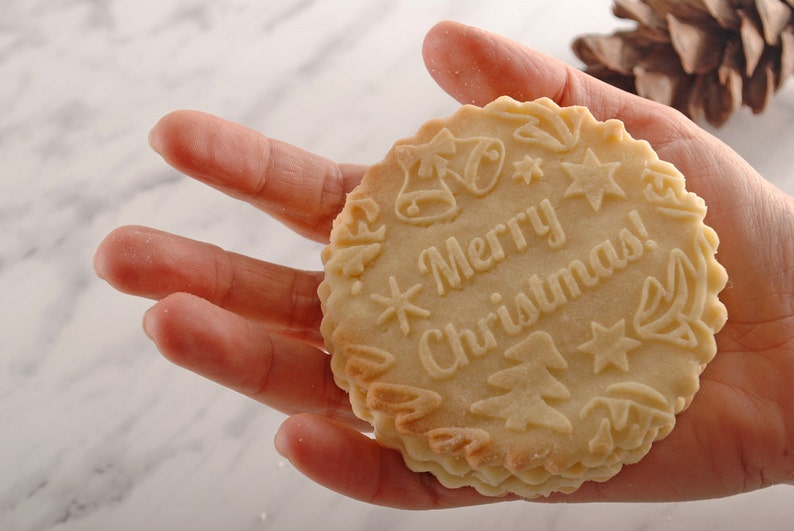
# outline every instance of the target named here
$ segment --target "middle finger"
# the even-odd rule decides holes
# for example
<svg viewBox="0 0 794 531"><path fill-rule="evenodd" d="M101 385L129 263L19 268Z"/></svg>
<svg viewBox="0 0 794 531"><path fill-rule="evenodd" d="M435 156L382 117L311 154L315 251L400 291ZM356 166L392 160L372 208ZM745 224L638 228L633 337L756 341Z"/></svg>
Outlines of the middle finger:
<svg viewBox="0 0 794 531"><path fill-rule="evenodd" d="M191 293L225 309L265 324L271 329L300 339L316 346L321 346L323 342L319 330L322 314L316 288L322 280L322 273L301 271L226 251L216 246L145 227L128 226L117 229L107 236L98 249L95 262L97 273L117 289L123 292L152 299L160 299L177 292Z"/></svg>

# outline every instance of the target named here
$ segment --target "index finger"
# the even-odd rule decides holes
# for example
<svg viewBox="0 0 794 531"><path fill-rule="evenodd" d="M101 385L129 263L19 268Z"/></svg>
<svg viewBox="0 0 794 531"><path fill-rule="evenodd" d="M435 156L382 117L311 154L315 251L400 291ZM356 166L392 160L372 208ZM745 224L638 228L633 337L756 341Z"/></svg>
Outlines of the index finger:
<svg viewBox="0 0 794 531"><path fill-rule="evenodd" d="M286 143L268 137L254 130L203 112L183 110L169 113L158 122L150 133L150 145L174 168L231 196L243 200L264 211L307 238L322 242L327 241L333 220L343 206L346 194L361 180L366 167L352 164L339 164Z"/></svg>
<svg viewBox="0 0 794 531"><path fill-rule="evenodd" d="M584 105L601 121L620 116L631 133L641 130L644 137L656 147L678 139L683 135L692 136L695 130L691 121L669 107L625 92L596 79L573 67L502 36L454 22L446 21L438 24L428 32L423 47L423 54L429 72L440 86L458 101L482 106L502 95L508 95L519 101L528 101L547 96L562 106Z"/></svg>

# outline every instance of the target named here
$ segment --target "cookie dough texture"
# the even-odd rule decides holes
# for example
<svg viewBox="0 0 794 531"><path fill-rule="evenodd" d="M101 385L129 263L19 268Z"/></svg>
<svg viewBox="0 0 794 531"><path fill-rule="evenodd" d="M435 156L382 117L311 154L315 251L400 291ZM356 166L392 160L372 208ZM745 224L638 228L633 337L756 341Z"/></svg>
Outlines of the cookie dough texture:
<svg viewBox="0 0 794 531"><path fill-rule="evenodd" d="M485 107L464 106L449 118L427 122L413 138L398 141L382 162L372 166L335 221L329 245L324 250L325 279L319 291L324 313L322 327L337 384L348 392L355 414L372 423L378 442L401 451L410 469L431 472L447 487L472 486L485 495L513 493L530 498L558 491L571 492L588 480L604 481L645 455L653 442L666 436L699 387L699 375L716 352L714 336L728 317L717 296L728 278L715 258L719 238L703 221L706 210L703 200L685 189L685 179L674 166L659 159L647 142L631 138L619 120L598 121L583 107L560 108L548 98L522 104L504 96Z"/></svg>

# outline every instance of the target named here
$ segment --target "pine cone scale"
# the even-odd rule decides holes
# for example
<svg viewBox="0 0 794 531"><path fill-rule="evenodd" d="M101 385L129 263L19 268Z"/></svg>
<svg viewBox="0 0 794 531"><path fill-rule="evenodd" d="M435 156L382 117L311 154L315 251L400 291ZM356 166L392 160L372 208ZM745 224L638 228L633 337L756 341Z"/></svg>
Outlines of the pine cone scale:
<svg viewBox="0 0 794 531"><path fill-rule="evenodd" d="M780 76L777 85L778 89L782 86L783 82L794 74L794 30L783 32L781 36L781 61Z"/></svg>
<svg viewBox="0 0 794 531"><path fill-rule="evenodd" d="M573 42L573 52L585 63L587 72L607 82L645 97L677 108L696 121L704 118L713 125L721 125L744 104L757 114L768 106L774 94L794 73L794 0L614 0L613 13L618 17L636 22L636 29L617 31L610 35L583 35Z"/></svg>
<svg viewBox="0 0 794 531"><path fill-rule="evenodd" d="M734 29L738 28L740 24L740 20L735 10L729 3L722 0L702 0L711 17L722 27L726 29Z"/></svg>
<svg viewBox="0 0 794 531"><path fill-rule="evenodd" d="M792 9L780 0L756 0L759 15L763 29L765 41L769 46L779 46L781 34L791 21L792 17Z"/></svg>
<svg viewBox="0 0 794 531"><path fill-rule="evenodd" d="M745 73L747 77L751 77L757 66L766 47L764 39L758 24L744 10L740 10L739 13L741 20L740 33L745 60Z"/></svg>
<svg viewBox="0 0 794 531"><path fill-rule="evenodd" d="M718 67L723 57L722 49L725 44L725 38L721 30L715 32L714 28L691 24L679 20L671 14L668 17L668 26L672 44L680 59L685 72L689 74L697 74L712 71Z"/></svg>

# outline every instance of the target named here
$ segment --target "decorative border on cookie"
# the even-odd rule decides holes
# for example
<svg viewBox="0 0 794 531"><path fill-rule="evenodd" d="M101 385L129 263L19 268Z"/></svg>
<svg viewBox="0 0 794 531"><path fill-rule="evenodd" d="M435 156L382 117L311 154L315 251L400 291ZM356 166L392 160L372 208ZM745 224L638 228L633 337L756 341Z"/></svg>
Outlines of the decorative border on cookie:
<svg viewBox="0 0 794 531"><path fill-rule="evenodd" d="M439 407L442 400L438 392L418 386L377 381L398 362L394 354L375 346L349 343L337 317L325 315L322 326L337 384L348 391L356 414L374 424L379 442L400 449L412 470L434 472L446 486L472 485L488 496L514 492L527 497L574 490L585 480L611 478L623 464L639 461L653 443L673 430L675 415L687 407L699 385L697 373L682 389L688 391L670 402L650 385L637 382L615 383L580 409L579 418L596 417L595 428L589 438L587 459L560 470L554 464L514 453L498 444L486 429L450 426L423 430L415 426ZM665 276L647 278L633 314L616 323L591 323L592 340L578 347L585 354L592 353L596 372L610 364L621 367L627 352L640 347L640 342L625 336L624 328L629 324L640 339L664 343L695 352L701 371L717 352L713 335L725 322L725 309L716 296L726 282L725 270L713 259L719 242L715 232L702 223L707 209L702 199L686 191L684 177L672 164L653 158L647 161L640 177L645 201L663 216L701 223L688 250L670 250ZM426 145L400 142L393 153L406 176L395 203L395 216L404 223L421 227L453 220L461 213L449 182L476 197L485 196L513 168L512 181L529 185L544 176L541 161L529 157L508 163L501 140L484 136L459 138L444 126ZM529 423L564 435L572 431L571 421L546 403L547 399L565 399L567 390L554 379L553 371L566 369L566 361L556 349L554 338L542 330L534 330L503 354L516 364L490 376L487 383L505 392L471 404L471 413L503 418L508 429L522 430ZM634 142L617 119L600 122L574 108L561 108L547 98L521 104L503 96L481 110L515 122L514 139L559 154L576 147L581 126L599 127L604 138ZM359 276L379 258L387 230L378 203L353 191L333 230L334 248L327 247L322 256L328 273L348 280L353 297L363 292ZM637 211L631 211L616 239L594 247L586 260L576 261L558 275L572 298L656 247ZM489 232L469 252L451 242L447 251L459 259L454 269L442 257L424 256L425 273L433 275L438 295L461 286L482 267L504 258L492 244L490 254L476 247L489 244ZM561 163L573 180L564 197L582 197L598 212L605 198L622 196L622 189L609 179L615 163L601 162L589 148L581 164ZM423 285L401 286L393 275L384 294L369 295L380 311L376 324L394 324L408 337L413 322L430 314L413 300ZM502 235L511 231L518 249L523 238L510 224L525 223L552 248L564 242L564 233L555 230L551 206L541 204L499 225ZM539 363L545 364L544 395L537 395L536 408L516 408L509 389L520 373ZM541 299L523 321L513 319L506 303L493 314L507 330L523 336L546 309ZM442 381L468 362L465 356L443 366L430 356L421 358L429 375ZM577 180L577 167L603 168L603 182L599 189ZM613 341L618 351L614 359L599 359L598 342ZM411 178L437 178L432 190L418 189ZM324 312L333 293L326 281L319 290ZM439 340L443 332L434 330L426 341ZM502 304L500 296L494 293L492 303ZM552 311L558 302L546 301ZM483 348L490 348L486 333Z"/></svg>

